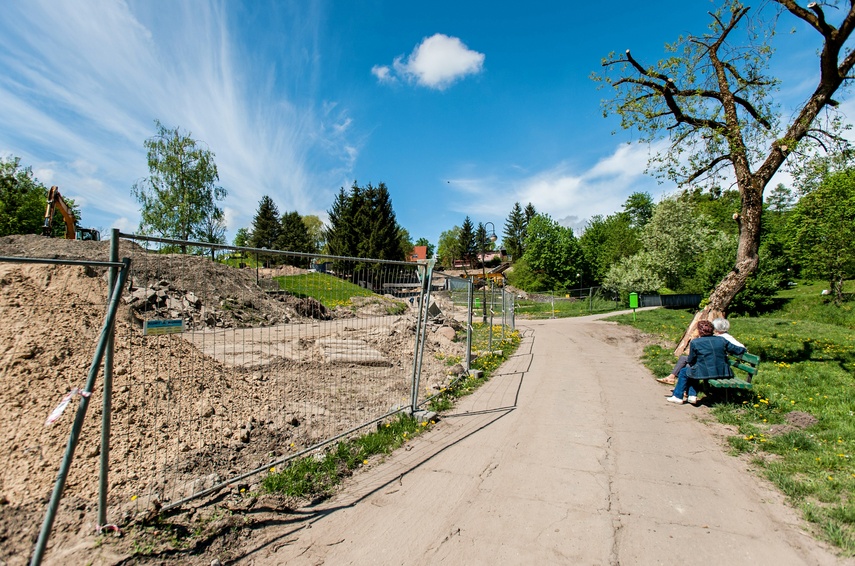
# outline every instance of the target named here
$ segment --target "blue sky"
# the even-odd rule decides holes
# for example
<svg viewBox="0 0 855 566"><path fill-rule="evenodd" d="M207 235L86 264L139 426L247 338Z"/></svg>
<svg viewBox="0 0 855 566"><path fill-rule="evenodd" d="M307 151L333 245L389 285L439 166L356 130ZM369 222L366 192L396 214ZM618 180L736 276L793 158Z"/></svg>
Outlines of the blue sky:
<svg viewBox="0 0 855 566"><path fill-rule="evenodd" d="M470 217L476 222L493 222L499 235L513 203L528 203L577 231L591 215L613 213L633 191L649 191L656 199L676 189L643 174L650 148L632 142L637 135L617 130L617 121L603 118L599 103L607 94L588 78L608 53L631 48L637 58L651 62L664 56L663 45L683 34L704 32L713 3L706 0L615 1L596 5L567 1L405 2L386 0L318 1L115 1L9 0L0 23L0 156L19 156L45 185L55 185L82 206L83 225L134 231L139 223L138 205L129 188L148 174L143 141L155 134L154 119L189 132L215 152L221 184L230 193L224 203L230 241L237 228L249 226L262 196L270 194L281 210L325 216L340 186L386 183L400 224L415 238L426 237L436 244L439 234ZM776 67L784 81L780 99L786 108L807 96L815 79L816 34L802 30L780 36Z"/></svg>

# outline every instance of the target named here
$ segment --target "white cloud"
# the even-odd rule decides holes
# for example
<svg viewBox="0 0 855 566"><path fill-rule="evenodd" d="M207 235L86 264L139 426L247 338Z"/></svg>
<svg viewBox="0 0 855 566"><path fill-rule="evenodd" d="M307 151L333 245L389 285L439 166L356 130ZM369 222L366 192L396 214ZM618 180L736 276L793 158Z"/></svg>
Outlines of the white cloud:
<svg viewBox="0 0 855 566"><path fill-rule="evenodd" d="M485 58L484 54L470 49L458 38L438 33L423 40L405 60L403 56L396 57L391 66L375 65L370 72L381 82L391 83L396 81L398 77L408 82L413 82L431 89L443 90L459 79L482 72Z"/></svg>
<svg viewBox="0 0 855 566"><path fill-rule="evenodd" d="M221 183L230 193L223 205L233 210L229 230L248 225L262 194L271 195L281 209L305 213L326 205L338 180L347 174L358 154L360 144L348 139L353 125L346 109L316 100L318 70L314 50L320 16L312 9L281 17L289 45L275 62L245 51L245 43L234 35L229 3L153 4L146 2L85 2L36 0L10 4L0 22L0 103L5 115L0 124L0 145L33 167L42 181L56 184L70 196L75 193L84 204L84 223L137 227L138 204L129 193L131 185L148 174L143 141L154 135L154 119L160 119L166 127L180 127L215 152ZM307 86L283 92L282 82ZM298 11L304 8L289 5L280 11Z"/></svg>
<svg viewBox="0 0 855 566"><path fill-rule="evenodd" d="M471 178L464 181L453 181L451 186L460 196L456 210L476 218L505 219L515 202L532 203L538 212L546 213L561 224L573 228L578 235L593 215L609 215L621 209L628 196L634 192L648 192L656 199L676 189L673 185L658 185L657 181L644 173L650 149L645 144L621 144L609 155L602 158L587 169L578 170L565 162L530 176L503 179L496 175L479 179Z"/></svg>
<svg viewBox="0 0 855 566"><path fill-rule="evenodd" d="M392 69L388 66L376 65L372 67L371 72L380 82L390 82L388 83L396 82L397 79L392 75Z"/></svg>

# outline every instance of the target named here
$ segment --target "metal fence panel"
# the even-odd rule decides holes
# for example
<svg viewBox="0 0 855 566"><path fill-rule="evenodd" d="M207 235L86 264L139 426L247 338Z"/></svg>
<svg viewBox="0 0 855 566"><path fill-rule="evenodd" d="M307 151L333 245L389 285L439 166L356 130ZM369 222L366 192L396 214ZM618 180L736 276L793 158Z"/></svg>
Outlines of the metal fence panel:
<svg viewBox="0 0 855 566"><path fill-rule="evenodd" d="M294 455L315 449L412 404L414 383L428 391L445 378L444 366L431 354L438 346L423 295L430 286L430 271L415 263L348 259L193 243L181 254L181 245L172 241L122 235L141 247L132 268L127 310L128 324L117 334L117 375L114 397L114 452L112 485L121 486L127 500L118 501L120 512L133 512L157 503L169 507L227 484L250 488L261 473L281 465ZM156 320L184 324L179 334L143 334ZM418 347L429 349L423 357Z"/></svg>
<svg viewBox="0 0 855 566"><path fill-rule="evenodd" d="M4 498L4 521L17 525L7 547L16 549L35 539L40 522L43 526L33 563L40 561L53 524L73 525L81 522L82 514L94 512L99 465L98 432L100 425L96 408L87 413L88 404L97 407L102 397L96 379L98 368L97 355L102 353L106 327L107 284L102 276L108 265L105 253L101 260L13 257L0 257L0 309L4 322L0 327L0 341L4 346L0 368L0 401L4 408L4 417L0 426L0 457L5 464L0 475L0 491ZM0 562L13 557L0 550ZM45 515L44 503L50 494L49 512Z"/></svg>

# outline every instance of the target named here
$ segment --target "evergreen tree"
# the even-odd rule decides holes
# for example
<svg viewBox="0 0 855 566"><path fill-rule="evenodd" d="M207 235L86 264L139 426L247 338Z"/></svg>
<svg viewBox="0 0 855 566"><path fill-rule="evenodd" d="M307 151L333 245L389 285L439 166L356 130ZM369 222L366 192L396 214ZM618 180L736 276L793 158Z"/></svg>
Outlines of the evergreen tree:
<svg viewBox="0 0 855 566"><path fill-rule="evenodd" d="M473 225L468 215L466 217L460 230L458 244L458 252L462 260L471 264L476 252L476 245L475 234L473 230Z"/></svg>
<svg viewBox="0 0 855 566"><path fill-rule="evenodd" d="M279 233L276 243L276 248L282 250L305 253L312 253L316 251L311 237L298 212L294 211L283 214L281 217ZM285 257L287 263L298 266L307 266L309 262L307 258L291 258Z"/></svg>
<svg viewBox="0 0 855 566"><path fill-rule="evenodd" d="M370 184L362 189L355 181L349 193L341 188L329 212L330 226L326 233L328 252L334 255L378 259L403 260L405 256L401 239L402 234L396 219L387 187L381 182L376 188Z"/></svg>
<svg viewBox="0 0 855 566"><path fill-rule="evenodd" d="M525 223L526 227L530 221L538 214L534 206L529 202L524 211Z"/></svg>
<svg viewBox="0 0 855 566"><path fill-rule="evenodd" d="M505 249L513 261L522 258L525 233L526 220L520 203L516 201L505 223L504 230L503 244Z"/></svg>
<svg viewBox="0 0 855 566"><path fill-rule="evenodd" d="M253 228L249 241L250 247L273 249L277 249L277 241L279 237L280 227L279 211L276 205L270 197L266 195L260 200L258 209L253 219Z"/></svg>
<svg viewBox="0 0 855 566"><path fill-rule="evenodd" d="M327 252L332 255L339 256L351 256L355 255L350 248L350 237L352 221L351 206L351 200L348 194L342 186L336 197L331 208L328 212L329 220L329 226L325 233L326 244Z"/></svg>

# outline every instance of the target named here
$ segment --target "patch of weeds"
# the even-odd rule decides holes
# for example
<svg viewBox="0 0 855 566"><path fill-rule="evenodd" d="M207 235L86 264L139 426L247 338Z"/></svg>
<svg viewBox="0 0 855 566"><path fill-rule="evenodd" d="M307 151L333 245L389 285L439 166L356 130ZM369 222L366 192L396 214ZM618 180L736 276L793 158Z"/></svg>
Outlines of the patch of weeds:
<svg viewBox="0 0 855 566"><path fill-rule="evenodd" d="M404 313L409 309L407 303L399 301L390 301L386 306L386 314L391 315L400 315Z"/></svg>
<svg viewBox="0 0 855 566"><path fill-rule="evenodd" d="M359 437L338 443L325 451L290 462L285 468L278 472L273 471L262 480L262 490L271 493L278 493L293 497L312 498L328 496L344 477L351 475L354 470L368 463L368 458L375 455L389 453L419 434L433 423L415 421L413 418L400 414L397 418L380 425L377 430Z"/></svg>

